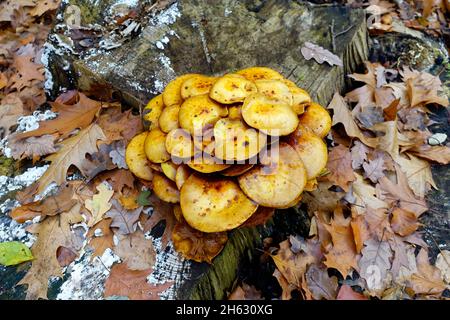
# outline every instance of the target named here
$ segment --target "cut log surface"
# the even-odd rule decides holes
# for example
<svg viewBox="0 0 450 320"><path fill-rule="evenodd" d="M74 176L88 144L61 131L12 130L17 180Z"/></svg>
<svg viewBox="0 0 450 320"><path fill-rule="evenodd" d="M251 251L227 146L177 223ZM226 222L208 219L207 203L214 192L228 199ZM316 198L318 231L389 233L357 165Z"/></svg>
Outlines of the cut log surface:
<svg viewBox="0 0 450 320"><path fill-rule="evenodd" d="M126 103L141 109L152 97L161 92L170 80L185 73L199 73L217 75L252 66L267 66L275 69L310 92L315 101L325 105L329 102L335 91L344 89L345 75L354 71L367 58L368 50L364 11L329 5L318 6L302 4L294 1L179 0L159 12L148 16L140 32L117 48L108 51L92 49L79 55L66 54L64 58L55 58L56 65L51 68L54 90L63 87L75 86L85 91L100 84L106 84L118 92ZM162 298L205 299L224 299L232 289L242 259L249 259L254 248L259 245L268 232L268 228L244 228L235 230L229 234L229 241L220 255L214 259L212 265L183 261L172 248L159 252L151 279L155 282L175 281L175 285ZM331 25L336 33L334 53L342 58L345 67L333 67L304 59L299 49L308 41L333 51ZM101 8L97 6L98 1L69 0L65 5L76 5L81 8L82 20L86 25L100 24L104 21L106 12L122 1L101 1ZM60 24L49 39L63 39ZM76 84L64 77L68 74L77 74ZM51 45L57 47L62 41L53 41ZM72 281L69 273L63 281ZM63 16L68 11L61 10ZM92 296L79 298L96 298ZM52 52L47 52L51 58Z"/></svg>

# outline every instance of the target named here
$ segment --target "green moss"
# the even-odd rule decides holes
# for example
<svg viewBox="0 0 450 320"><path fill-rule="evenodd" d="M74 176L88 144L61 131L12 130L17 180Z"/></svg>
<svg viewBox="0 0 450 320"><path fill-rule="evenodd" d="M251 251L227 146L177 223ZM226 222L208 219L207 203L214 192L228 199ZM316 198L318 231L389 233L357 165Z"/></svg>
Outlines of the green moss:
<svg viewBox="0 0 450 320"><path fill-rule="evenodd" d="M6 176L10 177L14 175L15 171L15 160L11 158L7 158L3 156L0 156L0 175Z"/></svg>

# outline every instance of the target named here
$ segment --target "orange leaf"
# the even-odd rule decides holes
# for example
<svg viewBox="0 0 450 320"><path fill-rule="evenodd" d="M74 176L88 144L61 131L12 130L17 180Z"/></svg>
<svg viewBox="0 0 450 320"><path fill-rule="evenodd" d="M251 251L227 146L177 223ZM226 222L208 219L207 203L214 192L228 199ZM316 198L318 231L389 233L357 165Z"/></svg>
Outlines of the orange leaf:
<svg viewBox="0 0 450 320"><path fill-rule="evenodd" d="M352 160L350 151L344 145L339 145L334 147L329 154L327 168L330 172L330 175L327 176L329 180L339 186L346 191L348 191L350 182L354 181L356 178L354 172L352 168Z"/></svg>
<svg viewBox="0 0 450 320"><path fill-rule="evenodd" d="M402 236L406 236L411 234L417 230L420 225L415 214L413 212L409 211L399 208L395 208L392 213L391 225L394 232Z"/></svg>

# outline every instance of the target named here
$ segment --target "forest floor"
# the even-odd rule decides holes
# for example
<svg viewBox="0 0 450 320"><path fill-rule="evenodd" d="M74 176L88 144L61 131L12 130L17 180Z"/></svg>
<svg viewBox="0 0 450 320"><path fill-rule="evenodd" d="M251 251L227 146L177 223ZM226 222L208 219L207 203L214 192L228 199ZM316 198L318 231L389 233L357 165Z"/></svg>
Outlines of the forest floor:
<svg viewBox="0 0 450 320"><path fill-rule="evenodd" d="M359 73L349 75L353 87L346 92L336 93L327 108L332 115L333 129L326 139L329 153L327 168L310 191L303 195L301 209L308 213L308 231L293 224L263 240L264 246L254 252L256 258L245 264L229 299L447 299L450 280L450 156L448 100L450 96L450 69L449 54L450 30L448 1L366 0L339 1L311 1L318 3L338 3L366 10L370 37L370 57ZM60 1L0 1L0 205L0 299L147 299L174 298L173 284L178 281L179 274L160 275L153 270L164 270L161 255L176 260L179 255L170 240L175 226L180 224L166 206L150 195L149 185L135 178L128 169L124 160L124 149L128 142L143 129L141 115L100 92L77 92L59 88L56 99L49 100L48 89L54 86L48 71L48 57L45 53L47 37L54 25ZM72 35L77 45L90 47L96 32L75 30ZM172 9L173 1L159 0L150 15ZM135 12L130 11L116 20L124 30L132 23ZM191 233L198 246L205 242L205 236ZM281 225L286 216L296 213L275 214L274 218ZM272 216L264 216L259 223L263 224ZM177 273L187 266L180 264Z"/></svg>

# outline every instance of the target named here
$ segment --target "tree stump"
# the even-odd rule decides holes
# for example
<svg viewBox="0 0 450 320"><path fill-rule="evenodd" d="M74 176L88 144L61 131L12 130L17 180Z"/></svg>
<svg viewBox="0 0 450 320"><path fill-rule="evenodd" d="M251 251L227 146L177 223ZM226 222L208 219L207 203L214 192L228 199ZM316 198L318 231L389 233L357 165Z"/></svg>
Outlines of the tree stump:
<svg viewBox="0 0 450 320"><path fill-rule="evenodd" d="M368 51L365 15L363 11L339 6L306 4L295 1L250 0L244 1L221 0L179 0L159 12L145 16L139 33L115 49L107 50L91 48L73 53L75 49L62 55L65 28L58 24L50 38L52 45L47 47L53 84L48 84L48 89L56 90L62 87L77 87L81 90L89 90L103 84L115 90L127 104L140 109L154 96L159 93L169 81L184 73L199 73L217 75L251 66L267 66L275 69L310 92L314 100L324 105L328 103L335 92L343 89L346 82L345 75L353 72L367 59ZM251 258L252 249L261 244L262 239L273 227L246 228L238 229L230 233L228 242L221 254L215 258L211 265L191 263L189 268L180 268L180 272L187 272L177 278L174 297L188 299L224 299L229 293L236 278L241 260ZM102 1L101 6L85 0L69 0L61 10L63 20L68 22L68 7L74 5L80 8L82 25L106 23L107 15L120 1ZM345 67L331 67L325 63L321 65L313 60L306 61L299 50L307 40L332 51L335 42L334 53L342 58Z"/></svg>

